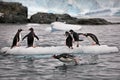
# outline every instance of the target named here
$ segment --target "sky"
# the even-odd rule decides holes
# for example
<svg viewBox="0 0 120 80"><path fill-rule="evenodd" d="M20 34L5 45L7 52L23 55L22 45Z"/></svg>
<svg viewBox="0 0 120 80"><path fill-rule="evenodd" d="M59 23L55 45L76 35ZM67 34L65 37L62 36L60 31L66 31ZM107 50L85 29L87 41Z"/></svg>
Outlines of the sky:
<svg viewBox="0 0 120 80"><path fill-rule="evenodd" d="M69 14L73 16L79 16L77 15L82 16L120 16L120 0L3 0L1 1L14 2L19 2L23 4L23 5L28 7L28 15L30 16L38 12L42 12L53 13L63 14L65 13Z"/></svg>

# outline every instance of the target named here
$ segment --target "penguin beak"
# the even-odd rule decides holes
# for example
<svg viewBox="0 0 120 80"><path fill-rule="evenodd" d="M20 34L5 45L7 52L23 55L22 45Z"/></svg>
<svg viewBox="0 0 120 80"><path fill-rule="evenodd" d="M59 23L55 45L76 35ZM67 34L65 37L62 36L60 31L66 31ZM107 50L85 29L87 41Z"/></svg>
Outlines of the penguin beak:
<svg viewBox="0 0 120 80"><path fill-rule="evenodd" d="M65 36L66 36L66 34L62 34Z"/></svg>
<svg viewBox="0 0 120 80"><path fill-rule="evenodd" d="M53 54L55 55L51 56L52 59L56 59L55 56L57 55Z"/></svg>
<svg viewBox="0 0 120 80"><path fill-rule="evenodd" d="M55 59L54 56L49 57L52 59Z"/></svg>
<svg viewBox="0 0 120 80"><path fill-rule="evenodd" d="M25 31L23 29L20 31Z"/></svg>

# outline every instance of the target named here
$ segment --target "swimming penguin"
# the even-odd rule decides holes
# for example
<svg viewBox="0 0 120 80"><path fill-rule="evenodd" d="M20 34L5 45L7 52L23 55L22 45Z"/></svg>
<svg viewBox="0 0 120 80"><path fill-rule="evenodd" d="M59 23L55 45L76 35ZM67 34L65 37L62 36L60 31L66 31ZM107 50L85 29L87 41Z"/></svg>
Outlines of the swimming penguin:
<svg viewBox="0 0 120 80"><path fill-rule="evenodd" d="M77 47L79 47L79 40L80 42L78 33L74 32L76 31L71 30L69 31L73 36L74 41L78 42L77 43Z"/></svg>
<svg viewBox="0 0 120 80"><path fill-rule="evenodd" d="M92 39L95 43L95 44L100 45L98 38L93 34L91 33L84 33L86 34L82 34L87 37L91 37Z"/></svg>
<svg viewBox="0 0 120 80"><path fill-rule="evenodd" d="M20 33L22 30L23 29L18 29L17 33L15 34L11 48L11 49L16 46L18 46L20 39Z"/></svg>
<svg viewBox="0 0 120 80"><path fill-rule="evenodd" d="M40 39L35 35L34 30L33 28L28 29L30 30L30 33L25 36L24 36L22 40L24 40L27 36L27 43L28 47L33 47L34 37L38 40Z"/></svg>
<svg viewBox="0 0 120 80"><path fill-rule="evenodd" d="M74 45L72 44L73 40L72 37L69 32L66 31L65 34L67 36L66 41L66 46L67 46L72 49L74 48L72 46Z"/></svg>
<svg viewBox="0 0 120 80"><path fill-rule="evenodd" d="M75 56L68 53L62 53L64 54L57 55L53 55L52 57L59 60L60 61L66 63L74 62L76 66L78 63L78 61L76 57Z"/></svg>

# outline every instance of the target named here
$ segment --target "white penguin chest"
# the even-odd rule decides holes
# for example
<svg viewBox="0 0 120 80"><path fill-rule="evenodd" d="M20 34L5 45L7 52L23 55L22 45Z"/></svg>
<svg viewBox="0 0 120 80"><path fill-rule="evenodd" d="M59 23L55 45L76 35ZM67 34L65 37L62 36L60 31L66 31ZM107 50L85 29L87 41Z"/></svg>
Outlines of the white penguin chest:
<svg viewBox="0 0 120 80"><path fill-rule="evenodd" d="M19 41L21 41L22 40L21 33L19 35Z"/></svg>

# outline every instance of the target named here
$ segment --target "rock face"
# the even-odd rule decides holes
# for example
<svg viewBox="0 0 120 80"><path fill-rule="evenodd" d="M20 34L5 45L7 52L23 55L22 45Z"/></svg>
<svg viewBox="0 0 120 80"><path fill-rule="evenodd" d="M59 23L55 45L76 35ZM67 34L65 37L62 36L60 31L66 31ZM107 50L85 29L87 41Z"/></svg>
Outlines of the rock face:
<svg viewBox="0 0 120 80"><path fill-rule="evenodd" d="M1 15L0 18L0 23L26 23L27 21L27 15L28 11L27 7L22 6L22 4L13 2L0 2L0 13L4 15Z"/></svg>
<svg viewBox="0 0 120 80"><path fill-rule="evenodd" d="M77 22L78 24L89 25L103 25L112 24L112 23L105 20L106 19L98 18L91 18L89 19L78 19Z"/></svg>
<svg viewBox="0 0 120 80"><path fill-rule="evenodd" d="M35 23L48 23L48 24L54 21L55 21L56 17L55 15L51 13L52 14L42 13L39 13L32 15L30 19L30 22Z"/></svg>
<svg viewBox="0 0 120 80"><path fill-rule="evenodd" d="M111 24L111 23L105 20L100 18L96 18L84 19L80 19L69 16L71 15L65 14L59 14L45 13L37 13L33 15L32 15L30 19L30 22L33 23L40 23L47 24L51 23L55 21L59 21L64 22L71 24L76 24L91 25L98 25Z"/></svg>

